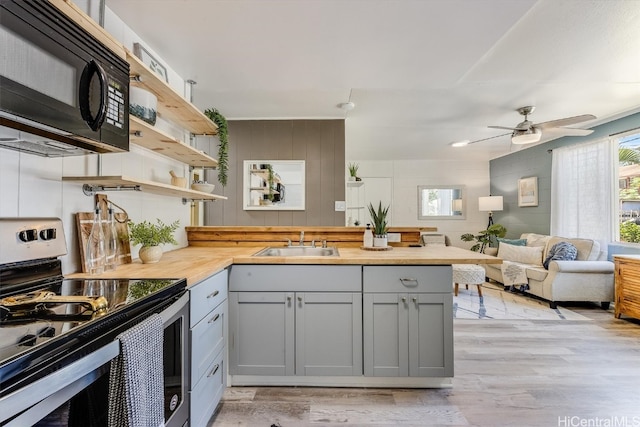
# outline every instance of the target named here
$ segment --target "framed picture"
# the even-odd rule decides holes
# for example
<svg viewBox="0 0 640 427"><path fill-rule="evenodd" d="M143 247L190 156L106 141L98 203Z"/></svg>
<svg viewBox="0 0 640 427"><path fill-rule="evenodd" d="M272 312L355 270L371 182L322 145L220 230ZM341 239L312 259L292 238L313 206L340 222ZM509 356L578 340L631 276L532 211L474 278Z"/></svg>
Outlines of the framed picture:
<svg viewBox="0 0 640 427"><path fill-rule="evenodd" d="M159 75L165 82L168 82L168 76L167 71L165 66L158 61L139 43L134 43L134 54L146 65L153 71Z"/></svg>
<svg viewBox="0 0 640 427"><path fill-rule="evenodd" d="M518 180L518 207L525 207L538 206L538 186L537 177L529 177L527 178L523 178Z"/></svg>

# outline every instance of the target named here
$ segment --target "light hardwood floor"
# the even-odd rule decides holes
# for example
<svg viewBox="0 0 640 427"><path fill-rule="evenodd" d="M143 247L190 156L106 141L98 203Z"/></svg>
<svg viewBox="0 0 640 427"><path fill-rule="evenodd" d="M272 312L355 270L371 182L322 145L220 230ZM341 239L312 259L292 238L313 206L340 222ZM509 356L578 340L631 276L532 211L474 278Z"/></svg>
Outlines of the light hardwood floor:
<svg viewBox="0 0 640 427"><path fill-rule="evenodd" d="M265 387L233 387L228 389L208 427L229 426L451 426L562 426L640 426L640 321L628 318L614 319L613 310L603 311L596 304L566 306L590 320L454 320L455 352L455 373L452 389L380 389Z"/></svg>

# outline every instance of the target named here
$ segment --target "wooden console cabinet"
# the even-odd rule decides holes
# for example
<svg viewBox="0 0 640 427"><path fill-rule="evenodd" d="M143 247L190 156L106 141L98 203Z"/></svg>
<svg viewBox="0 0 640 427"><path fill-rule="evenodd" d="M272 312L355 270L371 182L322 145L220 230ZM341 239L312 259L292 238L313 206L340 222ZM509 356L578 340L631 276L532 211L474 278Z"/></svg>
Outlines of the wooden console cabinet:
<svg viewBox="0 0 640 427"><path fill-rule="evenodd" d="M614 314L616 318L620 318L621 314L640 319L640 257L626 256L614 256L615 268L615 309Z"/></svg>

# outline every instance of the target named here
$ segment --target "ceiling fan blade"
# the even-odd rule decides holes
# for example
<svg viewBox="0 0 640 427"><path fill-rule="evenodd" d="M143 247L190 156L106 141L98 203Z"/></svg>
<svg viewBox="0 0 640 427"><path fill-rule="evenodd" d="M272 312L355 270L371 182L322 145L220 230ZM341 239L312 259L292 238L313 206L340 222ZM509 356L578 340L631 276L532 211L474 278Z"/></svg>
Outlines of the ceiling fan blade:
<svg viewBox="0 0 640 427"><path fill-rule="evenodd" d="M544 129L569 126L575 124L580 123L591 120L596 119L596 116L589 114L582 115L560 119L554 120L549 121L535 124L535 126Z"/></svg>
<svg viewBox="0 0 640 427"><path fill-rule="evenodd" d="M580 129L576 128L556 127L551 128L547 128L543 130L545 134L551 134L567 136L585 136L590 135L594 131L591 129Z"/></svg>
<svg viewBox="0 0 640 427"><path fill-rule="evenodd" d="M496 126L488 126L488 128L496 129L511 130L527 130L526 128L524 129L516 127L517 128L512 127Z"/></svg>
<svg viewBox="0 0 640 427"><path fill-rule="evenodd" d="M511 133L505 133L507 134L503 134L490 137L473 141L470 142L465 145L468 145L493 139L498 138L509 135L511 135Z"/></svg>

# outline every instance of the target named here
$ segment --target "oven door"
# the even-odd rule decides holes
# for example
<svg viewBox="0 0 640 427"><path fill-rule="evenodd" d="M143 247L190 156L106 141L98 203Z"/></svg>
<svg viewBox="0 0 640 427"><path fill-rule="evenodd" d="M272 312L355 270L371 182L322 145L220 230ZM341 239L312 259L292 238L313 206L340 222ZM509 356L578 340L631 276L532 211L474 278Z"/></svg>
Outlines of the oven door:
<svg viewBox="0 0 640 427"><path fill-rule="evenodd" d="M128 151L128 110L129 66L127 62L113 53L47 1L0 0L0 50L14 60L8 61L0 69L0 123L10 127L97 152ZM13 145L2 142L7 148L20 149L18 141ZM49 144L54 148L65 144ZM34 154L46 154L46 152L38 153L33 146ZM74 155L73 149L69 149L69 155Z"/></svg>
<svg viewBox="0 0 640 427"><path fill-rule="evenodd" d="M119 341L115 340L75 362L0 399L0 425L7 427L40 426L107 426L109 404L108 400L109 370L111 360L119 355L120 347ZM189 293L185 294L160 313L164 324L164 352L165 410L165 427L181 427L188 422L189 407L187 387L189 375L188 355Z"/></svg>

